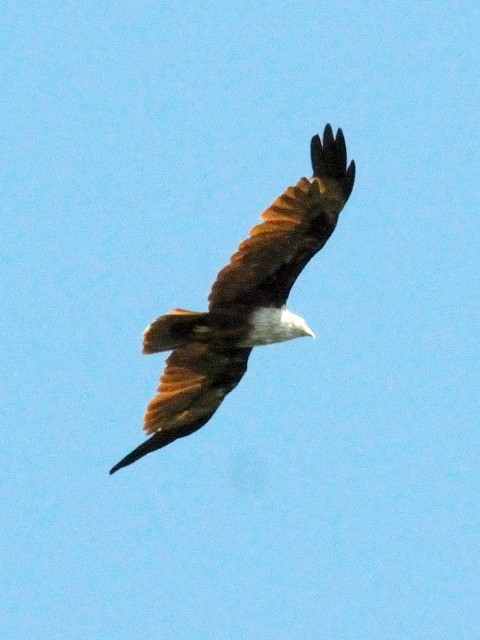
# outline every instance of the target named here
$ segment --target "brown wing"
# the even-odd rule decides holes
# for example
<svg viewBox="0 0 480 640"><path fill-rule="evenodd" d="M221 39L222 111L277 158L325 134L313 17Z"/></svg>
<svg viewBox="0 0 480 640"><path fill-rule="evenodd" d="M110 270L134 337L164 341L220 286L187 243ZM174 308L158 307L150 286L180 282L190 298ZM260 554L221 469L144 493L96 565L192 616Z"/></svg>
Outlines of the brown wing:
<svg viewBox="0 0 480 640"><path fill-rule="evenodd" d="M192 343L186 346L175 349L167 359L166 367L160 381L159 394L149 403L145 417L144 428L147 434L153 434L151 438L138 447L111 469L110 474L130 464L150 452L165 446L176 439L193 433L207 422L218 408L226 395L239 383L247 368L247 363L251 348L241 348L229 350L214 350L208 344Z"/></svg>
<svg viewBox="0 0 480 640"><path fill-rule="evenodd" d="M340 128L335 136L328 124L324 129L323 144L318 135L312 138L311 152L314 175L311 181L303 177L296 185L287 189L262 215L264 222L252 228L248 239L241 243L237 252L232 257L229 265L220 271L209 295L210 310L239 303L246 307L269 306L281 306L286 303L291 288L308 261L323 247L335 228L339 214L348 199L353 187L355 174L355 165L352 160L347 170L345 140Z"/></svg>

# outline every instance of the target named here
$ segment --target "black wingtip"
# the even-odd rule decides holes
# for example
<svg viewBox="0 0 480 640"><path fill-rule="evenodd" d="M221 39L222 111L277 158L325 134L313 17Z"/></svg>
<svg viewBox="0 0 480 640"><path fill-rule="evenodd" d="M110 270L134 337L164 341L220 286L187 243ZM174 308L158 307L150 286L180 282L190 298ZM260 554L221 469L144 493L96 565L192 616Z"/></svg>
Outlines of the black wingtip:
<svg viewBox="0 0 480 640"><path fill-rule="evenodd" d="M144 456L160 448L173 441L176 437L165 437L165 434L159 432L155 434L136 448L121 460L110 470L109 474L111 475L115 473L120 469L128 466Z"/></svg>
<svg viewBox="0 0 480 640"><path fill-rule="evenodd" d="M347 196L348 197L349 197L353 188L355 180L356 168L356 166L354 160L352 160L347 170L346 174Z"/></svg>
<svg viewBox="0 0 480 640"><path fill-rule="evenodd" d="M312 137L311 144L311 161L314 175L323 175L325 171L325 168L323 164L323 153L322 142L318 134L317 134Z"/></svg>
<svg viewBox="0 0 480 640"><path fill-rule="evenodd" d="M311 142L311 158L314 177L332 177L343 181L346 195L349 196L352 190L355 176L355 165L352 160L347 170L347 156L345 140L342 128L337 130L335 137L331 125L327 124L324 129L322 141L319 135L313 135Z"/></svg>
<svg viewBox="0 0 480 640"><path fill-rule="evenodd" d="M119 462L109 471L109 475L111 475L115 473L120 469L133 463L137 458L130 460L129 459L129 458L131 454L130 454L124 458Z"/></svg>
<svg viewBox="0 0 480 640"><path fill-rule="evenodd" d="M110 475L114 474L117 471L121 468L122 468L122 465L119 463L110 469L109 474Z"/></svg>
<svg viewBox="0 0 480 640"><path fill-rule="evenodd" d="M210 414L207 418L203 418L188 426L187 428L158 431L131 452L121 460L109 471L110 476L115 473L120 469L130 465L146 455L150 453L166 446L179 438L185 437L198 429L205 424L210 417Z"/></svg>
<svg viewBox="0 0 480 640"><path fill-rule="evenodd" d="M335 144L335 139L333 133L332 126L328 123L327 123L324 129L323 138L323 144L324 148L331 144Z"/></svg>

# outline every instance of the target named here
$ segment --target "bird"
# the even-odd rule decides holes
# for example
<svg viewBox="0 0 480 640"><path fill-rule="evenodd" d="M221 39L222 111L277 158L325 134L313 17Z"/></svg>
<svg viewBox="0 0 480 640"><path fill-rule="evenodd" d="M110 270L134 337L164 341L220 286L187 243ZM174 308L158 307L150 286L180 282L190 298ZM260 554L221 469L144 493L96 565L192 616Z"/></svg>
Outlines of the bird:
<svg viewBox="0 0 480 640"><path fill-rule="evenodd" d="M171 351L161 378L158 393L148 405L144 420L144 431L150 437L110 469L110 475L146 455L196 431L206 424L217 410L227 394L235 388L245 374L250 353L254 347L315 335L304 319L288 310L286 304L292 286L308 262L325 244L335 229L339 215L352 191L355 178L355 164L353 159L348 166L345 139L341 129L334 135L331 125L326 124L322 138L315 134L311 140L312 178L300 178L296 185L288 187L261 216L263 222L253 227L247 239L242 242L228 264L219 273L212 287L208 300L208 311L203 312L175 309L155 320L143 333L143 354L150 354Z"/></svg>

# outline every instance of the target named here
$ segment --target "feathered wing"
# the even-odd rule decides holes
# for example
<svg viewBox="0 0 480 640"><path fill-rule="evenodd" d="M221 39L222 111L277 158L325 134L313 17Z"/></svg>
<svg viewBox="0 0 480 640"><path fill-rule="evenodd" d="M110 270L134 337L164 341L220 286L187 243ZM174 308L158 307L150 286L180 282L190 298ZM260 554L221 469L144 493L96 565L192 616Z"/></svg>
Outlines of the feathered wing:
<svg viewBox="0 0 480 640"><path fill-rule="evenodd" d="M252 228L249 238L242 242L228 265L220 271L209 295L210 310L235 304L239 304L247 308L262 306L281 306L286 303L290 290L296 279L307 263L324 245L334 230L339 214L349 197L353 187L355 175L355 165L352 160L347 170L347 156L343 132L339 129L335 138L331 128L328 124L324 129L323 144L318 135L313 137L311 144L311 152L314 175L311 180L303 178L294 186L288 188L262 215L264 222Z"/></svg>
<svg viewBox="0 0 480 640"><path fill-rule="evenodd" d="M145 417L144 430L153 437L143 443L112 468L111 474L153 451L163 447L178 438L189 435L204 425L219 407L225 396L239 383L247 368L247 363L251 348L242 348L223 350L213 349L209 345L194 342L186 346L175 349L167 359L166 367L160 381L159 394L149 403Z"/></svg>

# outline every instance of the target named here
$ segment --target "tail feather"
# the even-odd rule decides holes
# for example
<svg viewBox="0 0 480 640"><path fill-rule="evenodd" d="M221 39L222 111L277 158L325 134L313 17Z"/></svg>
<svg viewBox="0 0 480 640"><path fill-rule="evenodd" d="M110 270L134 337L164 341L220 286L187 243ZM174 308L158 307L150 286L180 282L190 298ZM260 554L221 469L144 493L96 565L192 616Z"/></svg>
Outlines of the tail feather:
<svg viewBox="0 0 480 640"><path fill-rule="evenodd" d="M151 354L170 350L184 345L195 339L199 339L205 336L208 332L209 328L205 320L209 313L196 312L180 309L176 309L171 312L160 317L147 327L143 335L143 354Z"/></svg>

